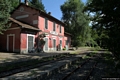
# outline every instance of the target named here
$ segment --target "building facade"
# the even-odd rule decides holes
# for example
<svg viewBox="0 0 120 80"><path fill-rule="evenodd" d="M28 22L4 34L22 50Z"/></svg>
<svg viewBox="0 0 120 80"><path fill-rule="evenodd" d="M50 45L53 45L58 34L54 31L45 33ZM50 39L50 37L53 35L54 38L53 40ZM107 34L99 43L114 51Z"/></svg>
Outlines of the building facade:
<svg viewBox="0 0 120 80"><path fill-rule="evenodd" d="M65 24L59 20L55 18L49 13L49 14L42 11L29 6L22 3L11 13L11 15L10 22L12 23L11 27L8 30L4 32L4 35L0 35L1 39L3 39L4 40L0 41L0 45L1 45L3 50L5 50L13 52L28 53L28 51L32 49L34 47L39 46L39 39L41 38L38 36L43 34L46 36L42 39L46 42L45 43L43 47L43 50L46 51L53 51L62 50L64 48L68 49L70 47L71 39L70 34L65 33L64 28Z"/></svg>

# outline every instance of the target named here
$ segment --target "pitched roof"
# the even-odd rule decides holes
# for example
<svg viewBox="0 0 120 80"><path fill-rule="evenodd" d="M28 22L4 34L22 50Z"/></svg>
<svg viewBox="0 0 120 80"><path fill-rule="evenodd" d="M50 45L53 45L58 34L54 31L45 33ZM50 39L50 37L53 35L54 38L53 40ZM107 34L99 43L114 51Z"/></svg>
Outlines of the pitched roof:
<svg viewBox="0 0 120 80"><path fill-rule="evenodd" d="M40 14L47 16L45 17L50 18L62 24L63 25L64 25L66 24L56 18L47 13L42 10L40 10L30 6L23 3L20 3L18 7L11 12L11 14L18 8L22 5L25 5L23 6L29 7L38 11L39 11L40 15L42 15Z"/></svg>
<svg viewBox="0 0 120 80"><path fill-rule="evenodd" d="M17 20L10 17L9 20L10 20L15 23L21 26L21 28L32 29L30 30L42 31L40 30L37 28L36 28L33 26L23 23Z"/></svg>

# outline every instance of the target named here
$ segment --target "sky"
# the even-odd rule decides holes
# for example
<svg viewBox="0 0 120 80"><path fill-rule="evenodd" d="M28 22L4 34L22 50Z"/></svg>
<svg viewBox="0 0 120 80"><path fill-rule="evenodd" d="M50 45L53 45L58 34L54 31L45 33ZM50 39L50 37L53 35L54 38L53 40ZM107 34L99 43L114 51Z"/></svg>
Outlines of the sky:
<svg viewBox="0 0 120 80"><path fill-rule="evenodd" d="M44 3L45 9L47 12L51 12L51 15L56 18L60 20L61 20L62 16L62 11L61 13L60 7L63 3L64 5L64 2L67 0L42 0L43 5ZM85 3L87 1L88 0L83 0L81 1ZM21 0L23 1L25 0Z"/></svg>
<svg viewBox="0 0 120 80"><path fill-rule="evenodd" d="M60 5L65 4L63 3L67 0L42 0L42 2L44 5L47 12L51 12L51 15L56 18L60 20L61 20L62 16L62 13L60 9ZM82 0L82 2L86 2L86 0Z"/></svg>

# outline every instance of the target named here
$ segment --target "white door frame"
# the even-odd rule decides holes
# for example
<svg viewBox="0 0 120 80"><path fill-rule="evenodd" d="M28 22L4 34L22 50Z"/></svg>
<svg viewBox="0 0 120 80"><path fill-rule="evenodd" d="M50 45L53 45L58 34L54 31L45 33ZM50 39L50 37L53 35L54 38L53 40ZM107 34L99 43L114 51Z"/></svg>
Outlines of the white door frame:
<svg viewBox="0 0 120 80"><path fill-rule="evenodd" d="M51 39L54 40L55 40L55 49L54 46L54 42L52 40L53 44L53 50L56 51L57 47L56 49L56 45L57 41L56 38Z"/></svg>
<svg viewBox="0 0 120 80"><path fill-rule="evenodd" d="M65 39L66 50L68 50L69 49L68 44L69 44L67 39L66 41Z"/></svg>
<svg viewBox="0 0 120 80"><path fill-rule="evenodd" d="M35 35L29 34L27 34L27 53L28 51L28 36L32 36L33 38L33 44L34 46L35 39Z"/></svg>
<svg viewBox="0 0 120 80"><path fill-rule="evenodd" d="M60 46L60 50L62 50L62 44L63 42L61 38L59 41ZM60 40L62 43L60 45Z"/></svg>
<svg viewBox="0 0 120 80"><path fill-rule="evenodd" d="M48 50L47 51L49 51L49 38L50 37L45 37L44 39L45 42L45 39L46 38L48 39ZM44 44L43 50L46 51L45 48L45 46ZM46 44L47 43L45 43L45 44Z"/></svg>
<svg viewBox="0 0 120 80"><path fill-rule="evenodd" d="M7 37L7 51L9 51L9 37L12 36L13 36L13 52L14 52L15 40L15 34L8 34Z"/></svg>

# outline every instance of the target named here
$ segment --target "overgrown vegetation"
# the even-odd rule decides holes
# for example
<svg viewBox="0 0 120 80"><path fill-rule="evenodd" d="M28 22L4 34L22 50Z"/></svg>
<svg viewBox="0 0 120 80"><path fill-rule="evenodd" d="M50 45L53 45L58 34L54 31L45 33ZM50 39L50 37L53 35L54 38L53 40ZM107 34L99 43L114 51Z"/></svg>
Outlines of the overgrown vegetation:
<svg viewBox="0 0 120 80"><path fill-rule="evenodd" d="M120 59L120 36L119 38L120 30L120 16L119 18L120 14L119 15L120 7L120 3L119 5L120 1L118 0L88 0L85 10L88 14L90 17L91 22L92 20L92 30L96 33L93 35L97 35L95 36L95 40L100 47L109 49L109 51L111 51L116 57L116 58Z"/></svg>
<svg viewBox="0 0 120 80"><path fill-rule="evenodd" d="M109 52L105 53L102 53L101 56L103 59L100 61L98 62L101 62L106 65L106 67L105 72L106 72L105 76L108 77L113 77L118 78L120 74L120 73L119 69L120 71L120 65L119 67L120 63L119 62L118 63L116 59L115 61L115 59L111 53Z"/></svg>
<svg viewBox="0 0 120 80"><path fill-rule="evenodd" d="M29 5L35 8L43 11L46 12L44 4L42 4L42 0L29 0Z"/></svg>
<svg viewBox="0 0 120 80"><path fill-rule="evenodd" d="M10 14L9 14L11 10L12 6L11 8L11 4L10 1L6 0L0 0L0 33L1 35L3 30L4 31L11 25L9 24L8 23L9 18L8 20L9 16L10 18Z"/></svg>
<svg viewBox="0 0 120 80"><path fill-rule="evenodd" d="M12 8L11 7L11 11L15 9L19 4L19 0L9 0Z"/></svg>
<svg viewBox="0 0 120 80"><path fill-rule="evenodd" d="M72 42L73 46L83 46L87 45L88 46L92 46L90 45L94 42L91 37L91 30L89 26L89 22L88 17L86 14L86 13L83 12L85 5L80 1L82 0L69 0L65 1L65 2L62 6L61 4L61 8L60 6L62 13L63 17L62 15L62 21L66 24L65 29L65 31L71 33L72 35Z"/></svg>

